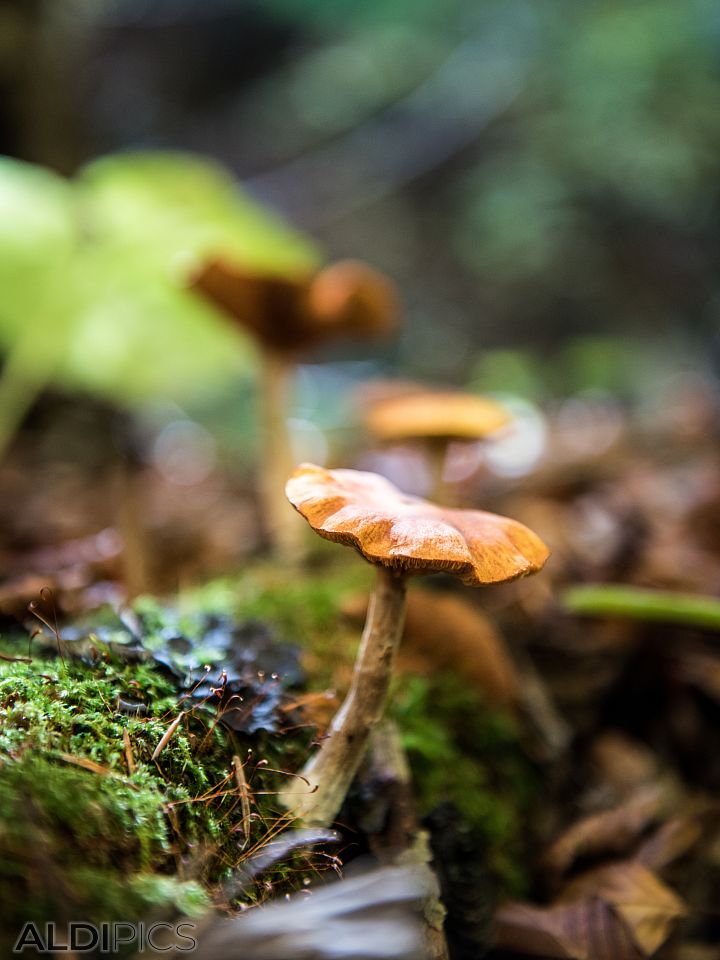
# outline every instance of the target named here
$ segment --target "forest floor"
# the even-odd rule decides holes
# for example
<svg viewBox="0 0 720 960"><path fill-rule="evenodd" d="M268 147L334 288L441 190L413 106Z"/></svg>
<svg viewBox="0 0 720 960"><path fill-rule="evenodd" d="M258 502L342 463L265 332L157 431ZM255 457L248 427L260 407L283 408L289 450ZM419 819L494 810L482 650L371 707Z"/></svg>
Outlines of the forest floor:
<svg viewBox="0 0 720 960"><path fill-rule="evenodd" d="M266 844L293 828L277 797L329 722L349 681L373 572L360 559L325 542L311 548L301 575L264 560L249 479L221 470L190 489L174 485L149 465L119 457L107 424L114 414L65 401L36 409L0 470L0 806L0 895L6 941L25 920L87 916L200 916L211 904L225 912L292 892L368 853L386 863L415 827L427 830L444 901L450 957L504 956L711 960L720 940L720 658L716 626L660 604L602 612L593 598L571 610L570 586L604 584L716 598L720 590L720 455L716 410L701 404L642 429L626 418L609 444L585 442L583 455L567 454L567 423L555 425L553 457L528 476L506 481L481 470L454 492L463 503L508 514L528 524L552 547L552 559L540 576L504 586L471 591L440 575L411 584L406 631L388 713L412 773L410 786L368 761L338 819L339 838L289 847L262 872L253 868ZM229 898L226 883L245 869L246 883Z"/></svg>

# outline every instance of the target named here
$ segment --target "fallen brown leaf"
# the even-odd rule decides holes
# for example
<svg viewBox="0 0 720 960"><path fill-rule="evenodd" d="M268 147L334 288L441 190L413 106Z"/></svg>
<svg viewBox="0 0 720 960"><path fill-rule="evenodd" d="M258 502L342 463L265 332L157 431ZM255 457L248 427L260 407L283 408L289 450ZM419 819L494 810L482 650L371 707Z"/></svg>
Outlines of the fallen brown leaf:
<svg viewBox="0 0 720 960"><path fill-rule="evenodd" d="M603 853L621 853L627 851L630 846L652 822L660 811L662 795L658 787L650 786L639 790L628 799L616 807L585 817L571 825L551 846L543 859L547 868L556 874L564 874L579 857Z"/></svg>
<svg viewBox="0 0 720 960"><path fill-rule="evenodd" d="M685 915L686 909L682 900L643 865L632 861L624 861L590 871L573 881L550 907L539 907L515 902L500 908L496 915L496 946L537 957L579 960L645 960L653 955L671 934L677 921Z"/></svg>
<svg viewBox="0 0 720 960"><path fill-rule="evenodd" d="M702 827L697 818L683 817L675 817L660 826L656 832L646 841L642 845L635 855L634 859L648 868L655 871L660 872L667 866L687 853L695 846L702 836L703 832Z"/></svg>
<svg viewBox="0 0 720 960"><path fill-rule="evenodd" d="M562 960L645 960L634 943L627 928L619 921L611 908L600 900L592 899L580 904L542 908L516 903L501 908L496 917L496 944L499 948L535 957Z"/></svg>
<svg viewBox="0 0 720 960"><path fill-rule="evenodd" d="M716 702L720 702L720 657L715 653L696 651L690 651L679 655L679 665L678 674L680 679L700 690L707 696Z"/></svg>
<svg viewBox="0 0 720 960"><path fill-rule="evenodd" d="M640 863L633 861L625 861L598 868L574 880L565 890L558 901L564 903L584 903L590 898L598 898L611 907L627 927L634 942L644 956L651 956L667 940L676 922L686 914L686 908L682 900L653 873Z"/></svg>
<svg viewBox="0 0 720 960"><path fill-rule="evenodd" d="M624 798L634 792L637 788L656 780L658 775L658 762L651 750L644 744L629 737L625 734L614 730L607 730L594 739L590 752L590 757L595 772L603 787L610 786L615 793Z"/></svg>

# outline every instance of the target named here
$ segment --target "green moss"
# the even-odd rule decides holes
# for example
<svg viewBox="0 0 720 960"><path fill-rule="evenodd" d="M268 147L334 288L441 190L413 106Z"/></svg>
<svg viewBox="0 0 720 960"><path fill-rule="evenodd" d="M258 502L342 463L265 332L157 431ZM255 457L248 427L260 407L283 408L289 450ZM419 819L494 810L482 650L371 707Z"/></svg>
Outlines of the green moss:
<svg viewBox="0 0 720 960"><path fill-rule="evenodd" d="M528 888L526 827L538 786L538 773L522 748L518 726L507 713L487 706L477 694L452 675L440 675L433 678L401 677L396 681L390 711L400 725L413 773L415 790L422 815L448 802L456 810L459 827L464 831L497 895L521 896ZM309 686L317 690L332 684L338 668L352 666L360 633L358 626L345 624L341 612L344 598L372 588L372 570L353 556L340 556L317 571L288 582L287 572L260 566L247 573L237 585L212 584L202 590L216 607L220 598L241 618L258 618L273 625L281 638L295 642L305 649L310 673ZM203 605L203 597L196 595L195 601Z"/></svg>
<svg viewBox="0 0 720 960"><path fill-rule="evenodd" d="M93 921L115 918L132 921L154 913L198 908L209 893L273 832L282 814L274 798L286 779L282 771L300 767L307 751L307 735L241 737L225 729L208 710L187 707L182 723L154 762L151 755L181 709L175 684L152 664L127 664L110 658L90 664L49 658L28 663L0 661L0 901L3 905L3 932L10 938L26 921L77 918ZM232 762L233 754L244 760L253 804L250 824L244 822ZM266 877L271 884L292 885L291 864ZM143 714L122 712L123 701L142 702ZM261 886L248 891L249 900L268 894ZM124 737L130 743L134 770L129 770ZM181 883L183 874L194 882Z"/></svg>
<svg viewBox="0 0 720 960"><path fill-rule="evenodd" d="M123 644L122 632L96 618L86 627L101 655L81 661L47 655L30 663L0 661L0 891L5 931L16 931L25 920L75 917L88 920L141 918L151 914L196 911L279 827L284 814L276 800L289 772L300 769L307 757L310 731L300 729L289 734L236 735L218 723L212 710L181 700L174 680L152 662L126 663L110 643ZM411 763L421 813L427 814L446 802L452 804L463 843L490 882L490 894L521 895L526 884L524 829L536 782L511 719L484 706L476 694L448 676L429 679L399 678L391 711L400 724ZM143 598L138 604L148 645L181 632L203 648L203 613L218 613L267 622L279 640L294 643L304 649L309 689L323 690L352 665L361 630L341 617L345 598L371 588L372 570L356 558L342 555L292 580L284 571L260 564L246 570L238 581L222 580L183 594L170 614L155 598ZM247 901L295 889L322 863L300 853L283 862L243 895ZM250 824L244 823L232 757L243 759L252 801ZM183 719L155 762L152 753L182 709ZM133 770L128 767L126 740L131 744ZM27 638L17 643L18 656L26 652ZM128 702L142 705L142 712L128 712ZM4 653L13 651L9 638L1 643Z"/></svg>
<svg viewBox="0 0 720 960"><path fill-rule="evenodd" d="M403 678L395 684L390 711L398 723L409 759L420 813L424 815L443 805L451 804L456 814L458 830L462 830L498 895L522 896L530 885L526 870L526 825L538 783L537 773L522 748L517 727L511 716L484 703L479 695L454 676L443 674L430 679L417 677Z"/></svg>

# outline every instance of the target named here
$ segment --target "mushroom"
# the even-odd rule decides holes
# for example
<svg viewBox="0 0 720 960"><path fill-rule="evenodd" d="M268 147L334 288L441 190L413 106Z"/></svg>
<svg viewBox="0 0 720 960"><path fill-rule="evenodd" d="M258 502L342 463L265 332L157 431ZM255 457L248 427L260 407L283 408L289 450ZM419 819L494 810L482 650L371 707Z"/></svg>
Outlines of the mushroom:
<svg viewBox="0 0 720 960"><path fill-rule="evenodd" d="M365 418L367 429L377 439L384 442L407 441L422 441L427 451L431 470L431 496L437 500L444 500L443 472L449 443L481 440L507 425L511 418L507 410L493 399L465 392L424 389L382 399L371 406Z"/></svg>
<svg viewBox="0 0 720 960"><path fill-rule="evenodd" d="M300 779L286 792L283 802L308 824L328 824L337 815L365 751L369 734L382 715L388 694L394 659L404 625L406 579L409 575L438 572L452 573L469 586L507 582L540 570L549 554L545 545L531 530L511 519L481 511L443 508L424 500L405 495L384 478L372 473L350 470L331 470L305 463L296 469L286 485L287 498L322 538L352 546L376 568L376 582L349 691L317 754L307 763Z"/></svg>
<svg viewBox="0 0 720 960"><path fill-rule="evenodd" d="M301 527L288 512L283 492L284 484L294 462L286 418L293 371L298 355L310 348L341 335L372 337L388 333L395 327L400 312L394 285L380 272L361 262L342 261L329 265L313 275L284 276L246 271L221 259L206 262L192 281L192 287L226 312L230 318L253 336L259 348L262 366L260 380L262 419L261 427L260 490L269 540L281 558L296 559L300 552Z"/></svg>

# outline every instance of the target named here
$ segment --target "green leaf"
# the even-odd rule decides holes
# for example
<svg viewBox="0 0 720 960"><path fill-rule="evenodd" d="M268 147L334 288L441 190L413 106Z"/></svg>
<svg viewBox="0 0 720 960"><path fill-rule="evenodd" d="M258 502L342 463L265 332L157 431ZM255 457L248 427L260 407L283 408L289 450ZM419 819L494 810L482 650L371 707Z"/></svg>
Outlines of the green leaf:
<svg viewBox="0 0 720 960"><path fill-rule="evenodd" d="M234 381L247 377L253 365L253 353L247 341L199 297L184 288L134 250L119 260L110 244L97 244L83 251L76 264L78 301L76 315L65 326L65 336L56 371L56 380L131 404L152 397L163 397L184 403L226 388Z"/></svg>
<svg viewBox="0 0 720 960"><path fill-rule="evenodd" d="M45 169L0 156L0 342L8 343L12 333L17 334L42 307L43 303L74 251L77 241L72 192L67 182Z"/></svg>
<svg viewBox="0 0 720 960"><path fill-rule="evenodd" d="M298 231L291 228L240 190L228 173L210 161L187 154L158 152L124 154L102 158L82 170L78 182L83 207L98 237L121 248L140 250L152 261L177 270L200 257L221 254L251 268L279 272L304 272L318 265L320 258L317 249Z"/></svg>
<svg viewBox="0 0 720 960"><path fill-rule="evenodd" d="M9 356L0 384L0 448L5 444L38 391L51 381L91 391L127 404L158 396L184 403L223 389L251 372L254 354L245 338L201 297L186 289L186 276L201 257L217 253L255 269L292 273L312 270L320 260L317 249L302 235L244 195L227 172L203 159L184 154L146 153L110 156L90 164L73 184L44 169L0 157L0 344Z"/></svg>

